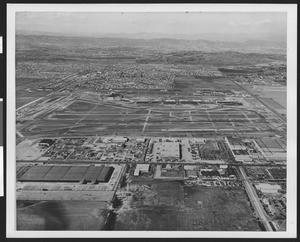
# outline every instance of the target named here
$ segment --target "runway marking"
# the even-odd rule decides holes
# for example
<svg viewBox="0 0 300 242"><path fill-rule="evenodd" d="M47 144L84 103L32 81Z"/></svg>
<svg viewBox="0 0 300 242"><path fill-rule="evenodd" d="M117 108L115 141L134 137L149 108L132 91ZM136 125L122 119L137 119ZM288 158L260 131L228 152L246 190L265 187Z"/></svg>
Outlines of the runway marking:
<svg viewBox="0 0 300 242"><path fill-rule="evenodd" d="M16 132L21 138L26 137L22 134L17 130Z"/></svg>
<svg viewBox="0 0 300 242"><path fill-rule="evenodd" d="M212 121L210 114L207 109L205 110L207 114L210 121Z"/></svg>
<svg viewBox="0 0 300 242"><path fill-rule="evenodd" d="M151 110L150 108L148 112L148 113L143 126L142 134L144 134L145 129L148 122L149 116L150 118Z"/></svg>
<svg viewBox="0 0 300 242"><path fill-rule="evenodd" d="M249 117L243 112L242 112L245 117L252 123L253 123L251 119L249 119Z"/></svg>
<svg viewBox="0 0 300 242"><path fill-rule="evenodd" d="M194 123L192 118L191 111L188 111L189 115L189 121L193 123Z"/></svg>

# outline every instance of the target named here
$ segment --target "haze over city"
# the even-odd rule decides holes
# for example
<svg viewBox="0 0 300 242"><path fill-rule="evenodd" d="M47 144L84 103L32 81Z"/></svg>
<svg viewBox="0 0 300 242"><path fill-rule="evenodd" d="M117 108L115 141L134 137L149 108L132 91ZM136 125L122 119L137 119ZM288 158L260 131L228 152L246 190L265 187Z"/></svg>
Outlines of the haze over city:
<svg viewBox="0 0 300 242"><path fill-rule="evenodd" d="M56 34L63 35L102 37L146 38L169 38L192 39L204 39L216 41L236 41L259 40L286 41L286 13L282 12L209 12L154 13L112 12L79 13L77 12L20 12L16 14L16 21L17 31L24 33Z"/></svg>

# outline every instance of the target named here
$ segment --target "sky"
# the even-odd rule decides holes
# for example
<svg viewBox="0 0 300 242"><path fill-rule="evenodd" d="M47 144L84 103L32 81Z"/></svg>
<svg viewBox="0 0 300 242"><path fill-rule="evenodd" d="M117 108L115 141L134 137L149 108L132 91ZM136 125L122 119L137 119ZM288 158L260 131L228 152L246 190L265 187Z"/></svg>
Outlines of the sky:
<svg viewBox="0 0 300 242"><path fill-rule="evenodd" d="M161 13L138 13L124 12L126 13L116 12L96 13L92 12L88 13L73 12L18 12L16 15L16 29L21 30L40 31L91 36L112 33L124 33L128 34L141 33L154 33L190 35L194 35L206 33L229 34L246 34L251 36L255 39L262 35L277 36L286 36L286 13L282 12L197 12L191 12L187 13L183 12Z"/></svg>

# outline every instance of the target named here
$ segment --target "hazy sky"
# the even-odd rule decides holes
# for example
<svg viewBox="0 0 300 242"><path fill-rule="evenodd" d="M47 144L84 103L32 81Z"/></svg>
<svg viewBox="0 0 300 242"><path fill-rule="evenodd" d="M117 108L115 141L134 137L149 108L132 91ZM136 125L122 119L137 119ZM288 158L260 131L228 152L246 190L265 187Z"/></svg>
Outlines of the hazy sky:
<svg viewBox="0 0 300 242"><path fill-rule="evenodd" d="M62 33L75 33L85 35L90 35L110 33L136 33L140 32L153 33L180 34L220 33L244 33L256 35L263 33L279 35L285 35L286 31L286 13L282 12L250 12L233 13L228 12L224 13L211 12L201 13L131 13L91 13L43 12L18 12L16 16L16 30L33 30Z"/></svg>

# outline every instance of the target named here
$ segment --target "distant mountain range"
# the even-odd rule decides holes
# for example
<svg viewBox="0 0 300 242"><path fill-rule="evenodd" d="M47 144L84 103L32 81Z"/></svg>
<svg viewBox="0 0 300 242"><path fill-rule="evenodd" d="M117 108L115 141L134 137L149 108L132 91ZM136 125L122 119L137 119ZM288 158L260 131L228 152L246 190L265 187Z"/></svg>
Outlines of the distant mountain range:
<svg viewBox="0 0 300 242"><path fill-rule="evenodd" d="M197 40L219 41L234 42L244 42L248 41L253 42L270 42L279 44L286 45L286 39L287 39L286 35L280 35L264 33L260 33L260 37L253 38L252 34L238 33L212 33L190 34L178 34L156 33L148 33L144 32L132 33L111 33L91 34L84 36L80 33L63 33L42 31L28 30L16 30L17 34L42 35L63 36L84 37L117 38L142 39L156 39L165 38L174 39Z"/></svg>
<svg viewBox="0 0 300 242"><path fill-rule="evenodd" d="M17 44L25 44L30 45L36 42L43 43L51 46L52 45L57 46L60 42L64 47L71 46L98 48L106 47L119 47L142 48L151 49L164 52L171 51L204 51L208 52L225 51L235 51L249 53L264 53L285 54L286 50L286 42L258 40L236 41L214 41L203 39L170 38L155 36L158 38L146 38L147 34L111 34L100 36L84 36L86 37L71 35L72 34L64 35L57 33L53 33L38 31L40 32L32 31L17 31Z"/></svg>

